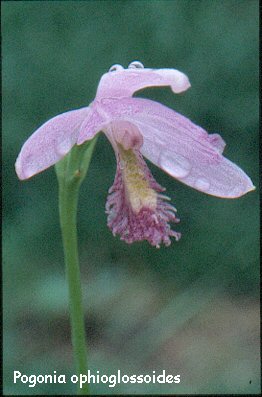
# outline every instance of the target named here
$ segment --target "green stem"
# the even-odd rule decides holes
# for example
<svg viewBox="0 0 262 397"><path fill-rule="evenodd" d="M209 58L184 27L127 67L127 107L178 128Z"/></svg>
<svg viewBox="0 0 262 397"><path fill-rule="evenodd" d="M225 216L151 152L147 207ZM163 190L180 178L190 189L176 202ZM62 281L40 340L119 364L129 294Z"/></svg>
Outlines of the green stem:
<svg viewBox="0 0 262 397"><path fill-rule="evenodd" d="M56 170L59 183L59 210L63 244L69 295L69 304L72 342L77 376L81 374L87 374L87 353L85 333L84 314L82 298L80 272L79 263L77 237L77 209L79 189L89 166L96 139L89 143L78 147L74 147L68 155L56 165ZM78 383L78 394L83 395L88 394L88 385L86 382L80 390Z"/></svg>
<svg viewBox="0 0 262 397"><path fill-rule="evenodd" d="M79 264L77 242L76 215L78 198L78 189L69 189L65 187L60 187L59 192L60 219L63 241L66 270L67 279L69 291L69 304L71 327L71 333L75 364L77 373L77 375L87 373L87 360L85 334L84 321L84 313L83 308ZM82 389L78 389L78 394L88 394L88 388L86 383Z"/></svg>

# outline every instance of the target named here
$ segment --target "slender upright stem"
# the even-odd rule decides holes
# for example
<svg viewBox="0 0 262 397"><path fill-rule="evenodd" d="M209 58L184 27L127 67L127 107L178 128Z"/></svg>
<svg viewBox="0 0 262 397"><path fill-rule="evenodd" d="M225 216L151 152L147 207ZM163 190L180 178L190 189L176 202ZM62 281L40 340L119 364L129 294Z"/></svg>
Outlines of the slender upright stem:
<svg viewBox="0 0 262 397"><path fill-rule="evenodd" d="M76 371L76 375L87 374L87 351L85 333L84 313L82 301L81 283L78 253L77 232L77 209L79 190L80 186L86 175L90 162L97 138L96 136L94 139L80 146L75 146L60 162L56 164L56 170L59 186L59 211L65 261L69 295L69 304L72 342L73 348ZM88 383L84 383L81 389L78 382L78 394L83 395L88 395Z"/></svg>
<svg viewBox="0 0 262 397"><path fill-rule="evenodd" d="M87 374L87 358L84 321L84 313L83 309L82 298L80 274L78 254L76 220L78 196L78 186L67 185L61 186L60 183L59 192L59 198L60 218L63 241L66 269L66 273L69 291L69 302L72 342L74 354L74 358L77 374ZM78 394L88 394L88 385L84 384L82 388L78 390Z"/></svg>

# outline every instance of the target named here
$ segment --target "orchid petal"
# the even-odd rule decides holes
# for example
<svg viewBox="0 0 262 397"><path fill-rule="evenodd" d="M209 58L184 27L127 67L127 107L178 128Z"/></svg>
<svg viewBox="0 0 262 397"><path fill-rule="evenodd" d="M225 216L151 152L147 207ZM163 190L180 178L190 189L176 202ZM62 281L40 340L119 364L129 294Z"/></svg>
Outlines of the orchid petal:
<svg viewBox="0 0 262 397"><path fill-rule="evenodd" d="M190 83L188 77L183 73L175 69L156 69L140 68L120 69L119 69L105 73L101 79L97 91L96 100L100 100L104 98L113 98L130 97L137 91L147 87L160 86L170 86L174 93L180 93L186 90L190 87Z"/></svg>
<svg viewBox="0 0 262 397"><path fill-rule="evenodd" d="M117 118L126 120L135 124L139 129L143 137L144 143L141 149L141 153L152 162L169 174L189 186L211 195L227 198L234 198L239 197L254 189L252 182L248 176L236 165L221 155L224 148L225 144L222 138L217 134L213 134L209 135L204 129L193 124L190 120L170 109L156 102L150 100L137 98L127 98L120 101L108 101L106 107L106 112L111 114L111 118Z"/></svg>
<svg viewBox="0 0 262 397"><path fill-rule="evenodd" d="M87 116L84 120L79 130L79 134L77 140L77 145L80 145L86 141L92 139L98 132L103 130L104 126L108 124L109 120L103 115L97 112L96 108L92 106L92 103L89 108L90 110Z"/></svg>
<svg viewBox="0 0 262 397"><path fill-rule="evenodd" d="M17 176L22 180L27 179L51 166L57 162L68 153L74 144L76 143L80 127L84 120L88 118L91 110L87 107L67 112L59 115L51 119L38 128L34 133L24 144L20 152L15 165Z"/></svg>

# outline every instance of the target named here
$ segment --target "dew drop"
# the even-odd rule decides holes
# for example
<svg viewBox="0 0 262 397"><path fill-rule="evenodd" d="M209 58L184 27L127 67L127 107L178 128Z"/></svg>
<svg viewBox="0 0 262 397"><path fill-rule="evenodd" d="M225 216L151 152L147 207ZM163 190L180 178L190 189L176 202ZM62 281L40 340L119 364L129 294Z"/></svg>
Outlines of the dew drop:
<svg viewBox="0 0 262 397"><path fill-rule="evenodd" d="M111 66L109 70L109 72L119 71L124 69L122 65L118 64L115 64Z"/></svg>
<svg viewBox="0 0 262 397"><path fill-rule="evenodd" d="M120 160L119 165L119 166L122 171L125 167L125 165L124 161Z"/></svg>
<svg viewBox="0 0 262 397"><path fill-rule="evenodd" d="M198 189L202 191L208 191L208 190L210 187L210 183L207 179L203 178L200 178L196 180L194 185L196 189Z"/></svg>
<svg viewBox="0 0 262 397"><path fill-rule="evenodd" d="M218 150L220 154L222 154L224 149L226 145L225 141L223 139L219 134L215 133L213 134L209 134L208 137L209 142L213 145L212 146Z"/></svg>
<svg viewBox="0 0 262 397"><path fill-rule="evenodd" d="M163 170L175 177L180 178L185 178L189 173L191 169L191 164L185 157L181 155L175 154L171 157L170 153L167 153L165 150L160 156L160 165Z"/></svg>
<svg viewBox="0 0 262 397"><path fill-rule="evenodd" d="M154 136L154 144L155 144L161 147L162 146L164 146L164 144L163 140L159 138L156 136Z"/></svg>
<svg viewBox="0 0 262 397"><path fill-rule="evenodd" d="M226 196L231 197L238 197L242 195L244 191L245 192L248 191L244 185L243 183L238 183L234 188L229 191L228 190L228 195Z"/></svg>
<svg viewBox="0 0 262 397"><path fill-rule="evenodd" d="M56 148L56 153L60 156L64 156L68 153L72 146L71 142L69 141L61 141L63 142L58 142L60 143L56 146L55 150Z"/></svg>
<svg viewBox="0 0 262 397"><path fill-rule="evenodd" d="M27 161L23 168L23 175L24 179L27 179L34 175L38 173L39 171L37 164L33 162L29 161Z"/></svg>
<svg viewBox="0 0 262 397"><path fill-rule="evenodd" d="M128 69L143 69L144 67L144 66L141 62L137 61L135 61L131 62L128 66Z"/></svg>

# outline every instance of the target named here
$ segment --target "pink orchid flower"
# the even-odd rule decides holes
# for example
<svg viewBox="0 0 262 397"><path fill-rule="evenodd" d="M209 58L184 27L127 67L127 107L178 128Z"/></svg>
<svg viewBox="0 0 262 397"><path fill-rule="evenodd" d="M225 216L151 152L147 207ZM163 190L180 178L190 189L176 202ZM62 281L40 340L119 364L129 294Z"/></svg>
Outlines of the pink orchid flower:
<svg viewBox="0 0 262 397"><path fill-rule="evenodd" d="M151 100L131 97L135 92L146 87L159 86L170 86L174 93L181 93L189 88L190 84L186 75L176 69L146 69L139 61L133 61L126 70L120 65L114 65L102 77L99 83L95 99L89 106L61 114L51 119L41 126L24 144L16 162L16 173L21 180L29 178L53 165L66 155L75 144L79 145L93 138L99 131L103 131L109 140L115 152L117 164L115 180L110 190L106 205L106 211L108 215L108 224L114 235L118 234L128 243L145 240L157 247L162 243L169 246L171 236L178 240L181 234L170 229L169 221L177 224L176 209L168 203L169 198L160 193L165 190L155 181L142 156L146 158L173 177L201 192L224 198L234 198L239 197L255 188L250 179L238 166L221 155L226 144L218 134L209 134L202 128L194 124L188 119L163 105Z"/></svg>

